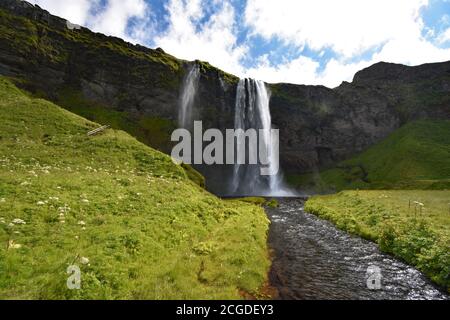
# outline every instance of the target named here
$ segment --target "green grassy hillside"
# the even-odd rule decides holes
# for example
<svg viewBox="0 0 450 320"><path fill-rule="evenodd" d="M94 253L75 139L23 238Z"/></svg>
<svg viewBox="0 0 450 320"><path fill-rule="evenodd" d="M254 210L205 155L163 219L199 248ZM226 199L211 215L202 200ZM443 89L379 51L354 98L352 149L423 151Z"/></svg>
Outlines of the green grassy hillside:
<svg viewBox="0 0 450 320"><path fill-rule="evenodd" d="M324 192L348 189L392 189L450 189L450 121L430 121L420 121L407 124L395 132L386 139L358 156L343 162L334 168L319 173L300 176L289 176L289 181L300 188Z"/></svg>
<svg viewBox="0 0 450 320"><path fill-rule="evenodd" d="M239 290L255 294L264 283L269 265L266 244L266 235L269 223L261 207L235 200L223 201L208 193L190 179L196 175L174 164L169 157L140 143L124 132L111 130L95 137L88 137L86 133L97 125L44 100L30 98L4 79L0 77L0 299L186 299L239 298ZM81 290L69 290L66 285L68 266L76 264L81 268Z"/></svg>
<svg viewBox="0 0 450 320"><path fill-rule="evenodd" d="M378 243L381 249L398 257L415 266L426 274L434 281L450 290L450 255L449 251L450 243L450 191L429 190L425 191L409 190L394 190L362 191L344 191L334 195L320 196L313 197L307 201L305 208L308 211L333 222L340 228L353 234L359 235Z"/></svg>

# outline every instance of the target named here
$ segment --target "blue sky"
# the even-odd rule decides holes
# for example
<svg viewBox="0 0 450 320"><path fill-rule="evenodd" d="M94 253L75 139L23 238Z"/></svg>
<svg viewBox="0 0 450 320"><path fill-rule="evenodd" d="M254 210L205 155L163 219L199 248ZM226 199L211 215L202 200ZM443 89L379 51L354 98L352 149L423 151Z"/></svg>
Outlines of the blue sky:
<svg viewBox="0 0 450 320"><path fill-rule="evenodd" d="M351 81L355 72L378 61L384 61L414 65L430 62L450 60L450 0L228 0L187 0L32 0L37 4L55 14L100 32L121 37L131 42L153 47L160 47L177 57L190 60L201 59L239 76L248 76L271 82L287 82L303 84L321 84L333 87L344 81Z"/></svg>

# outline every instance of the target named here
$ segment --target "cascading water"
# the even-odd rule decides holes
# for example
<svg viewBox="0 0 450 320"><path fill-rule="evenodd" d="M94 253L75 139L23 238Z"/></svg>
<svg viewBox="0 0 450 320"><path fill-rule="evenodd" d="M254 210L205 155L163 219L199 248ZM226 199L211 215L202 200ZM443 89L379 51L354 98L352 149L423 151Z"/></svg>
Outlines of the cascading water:
<svg viewBox="0 0 450 320"><path fill-rule="evenodd" d="M188 129L192 126L193 120L193 110L195 98L199 80L200 72L198 64L194 64L190 69L184 80L183 86L181 92L180 99L179 103L180 103L178 119L179 124L180 128L184 128Z"/></svg>
<svg viewBox="0 0 450 320"><path fill-rule="evenodd" d="M270 171L273 171L275 163L278 162L275 158L278 152L278 147L272 141L270 130L272 126L269 104L270 100L270 92L263 81L248 79L241 79L238 84L236 97L235 116L235 130L240 129L244 130L253 129L258 130L263 129L262 133L259 137L259 146L262 146L267 151ZM286 196L290 196L295 195L285 187L284 187L281 174L265 176L261 175L261 164L251 165L253 164L235 164L231 188L234 195ZM251 148L257 148L259 147L250 145L247 150L251 152Z"/></svg>

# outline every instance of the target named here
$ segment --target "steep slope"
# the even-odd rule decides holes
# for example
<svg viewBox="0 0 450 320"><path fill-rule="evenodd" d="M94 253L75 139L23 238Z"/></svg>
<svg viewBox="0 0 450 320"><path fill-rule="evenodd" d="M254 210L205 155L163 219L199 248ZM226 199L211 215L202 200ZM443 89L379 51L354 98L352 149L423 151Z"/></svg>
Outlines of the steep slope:
<svg viewBox="0 0 450 320"><path fill-rule="evenodd" d="M7 299L175 299L240 298L238 290L256 293L265 280L269 263L266 248L267 219L262 208L239 201L223 201L210 194L189 180L185 171L173 163L169 157L138 142L122 131L109 130L95 137L89 137L85 134L98 125L62 109L47 101L28 97L4 78L0 78L0 244L0 297ZM78 265L81 269L81 290L70 290L65 286L69 276L66 272L69 265Z"/></svg>
<svg viewBox="0 0 450 320"><path fill-rule="evenodd" d="M290 177L291 182L300 187L314 189L321 191L328 191L361 188L394 188L399 189L403 188L410 189L418 188L435 189L450 189L450 121L435 121L429 120L409 123L396 131L387 138L356 157L340 163L335 168L321 172L321 173Z"/></svg>

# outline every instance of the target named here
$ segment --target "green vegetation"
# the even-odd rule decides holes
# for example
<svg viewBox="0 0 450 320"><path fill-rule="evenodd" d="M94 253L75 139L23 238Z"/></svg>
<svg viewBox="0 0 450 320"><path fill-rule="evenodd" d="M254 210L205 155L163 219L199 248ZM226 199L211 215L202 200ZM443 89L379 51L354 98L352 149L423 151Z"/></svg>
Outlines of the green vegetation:
<svg viewBox="0 0 450 320"><path fill-rule="evenodd" d="M269 199L262 197L244 197L242 198L238 198L239 201L250 203L261 206L267 206L273 208L275 208L279 206L279 202L275 199Z"/></svg>
<svg viewBox="0 0 450 320"><path fill-rule="evenodd" d="M387 87L388 90L392 90L393 87L405 97L403 100L399 101L399 105L394 106L399 113L401 118L406 121L412 118L417 113L422 111L424 106L426 106L428 110L440 110L444 106L449 105L450 101L450 95L444 90L436 90L442 82L450 81L450 75L449 75L436 78L421 79L421 81L416 83L414 87L411 87L411 85L398 83L393 86L392 83L384 83L382 87Z"/></svg>
<svg viewBox="0 0 450 320"><path fill-rule="evenodd" d="M266 238L269 223L261 207L237 200L223 201L210 194L187 177L194 174L174 164L169 157L142 144L124 132L110 129L95 137L87 137L86 133L98 125L43 100L30 98L4 79L0 79L0 296L6 299L185 299L240 298L240 291L256 294L265 281L269 265ZM81 269L81 290L69 290L66 286L68 265L77 264Z"/></svg>
<svg viewBox="0 0 450 320"><path fill-rule="evenodd" d="M450 291L450 191L419 191L382 190L378 191L344 191L335 195L317 196L310 199L306 202L305 210L333 222L341 229L373 241L377 242L382 250L402 259L408 263L415 266L438 284L444 286Z"/></svg>
<svg viewBox="0 0 450 320"><path fill-rule="evenodd" d="M169 153L171 146L170 141L171 134L176 128L176 124L168 119L153 117L142 117L139 119L132 118L131 115L124 111L117 111L100 104L85 99L81 92L72 88L67 87L59 92L57 102L66 109L89 120L97 122L105 125L109 125L113 128L123 130L129 133L140 141L157 149L164 152Z"/></svg>
<svg viewBox="0 0 450 320"><path fill-rule="evenodd" d="M269 199L271 200L267 201L266 205L269 207L273 208L277 208L279 206L279 202L275 199Z"/></svg>
<svg viewBox="0 0 450 320"><path fill-rule="evenodd" d="M23 17L9 14L7 11L0 9L0 40L8 41L8 45L14 48L24 54L41 54L49 58L51 61L56 63L65 61L70 55L70 48L63 45L63 40L82 45L88 48L96 48L105 49L120 55L151 61L151 62L164 65L174 72L178 72L181 68L182 61L168 54L161 50L153 50L143 49L128 43L118 38L106 36L98 33L94 33L84 28L80 30L70 30L63 24L60 26L46 24L40 21L28 19ZM53 41L47 41L51 33Z"/></svg>
<svg viewBox="0 0 450 320"><path fill-rule="evenodd" d="M159 150L163 150L169 152L171 149L171 134L177 127L176 123L170 120L162 118L154 117L142 117L139 121L136 130L126 130L129 132L131 131L131 134L147 144Z"/></svg>
<svg viewBox="0 0 450 320"><path fill-rule="evenodd" d="M196 63L200 66L200 70L203 74L207 74L208 72L212 72L216 73L225 81L230 84L236 84L239 80L239 78L235 76L217 68L213 66L208 62L197 60L196 59Z"/></svg>
<svg viewBox="0 0 450 320"><path fill-rule="evenodd" d="M97 103L85 99L80 91L72 88L66 87L58 92L58 96L57 101L58 105L62 105L66 109L89 120L104 124L110 125L112 128L117 129L121 128L127 125L129 121L125 112L120 112Z"/></svg>
<svg viewBox="0 0 450 320"><path fill-rule="evenodd" d="M429 120L409 123L396 131L386 139L358 156L341 163L335 168L318 173L299 176L290 176L288 179L291 184L304 188L311 189L321 192L336 191L347 189L431 189L435 190L450 189L450 121L433 121Z"/></svg>
<svg viewBox="0 0 450 320"><path fill-rule="evenodd" d="M181 167L185 170L187 177L196 184L202 188L205 188L206 184L205 178L197 171L190 165L183 163L181 163Z"/></svg>

